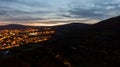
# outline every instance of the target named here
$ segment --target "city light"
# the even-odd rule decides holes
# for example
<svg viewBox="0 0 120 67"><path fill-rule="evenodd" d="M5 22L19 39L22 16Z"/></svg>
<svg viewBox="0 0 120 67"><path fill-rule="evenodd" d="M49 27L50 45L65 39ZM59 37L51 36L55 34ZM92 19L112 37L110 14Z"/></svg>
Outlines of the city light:
<svg viewBox="0 0 120 67"><path fill-rule="evenodd" d="M38 29L30 28L26 28L28 29L21 29L7 30L1 30L0 33L0 50L9 48L16 47L27 44L31 43L35 43L45 41L51 38L53 36L50 36L56 32L50 28L44 28L40 30Z"/></svg>

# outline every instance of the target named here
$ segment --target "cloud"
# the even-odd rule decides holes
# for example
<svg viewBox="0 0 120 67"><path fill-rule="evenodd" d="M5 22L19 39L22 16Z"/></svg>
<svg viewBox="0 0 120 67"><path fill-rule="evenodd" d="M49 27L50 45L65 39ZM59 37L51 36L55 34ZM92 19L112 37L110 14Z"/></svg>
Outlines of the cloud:
<svg viewBox="0 0 120 67"><path fill-rule="evenodd" d="M30 20L36 21L34 20L38 21L37 20L45 19L44 18L46 19L49 18L56 18L48 15L53 14L55 14L52 16L57 16L55 15L57 12L57 8L53 8L54 5L52 5L53 3L51 1L47 0L0 0L0 20L3 21L30 21L28 20L32 21ZM56 2L56 0L53 1ZM46 17L48 17L46 18L45 18Z"/></svg>
<svg viewBox="0 0 120 67"><path fill-rule="evenodd" d="M120 15L119 11L120 13L119 7L120 1L116 0L115 1L111 0L96 0L98 1L90 0L91 1L86 0L82 1L84 0L79 1L81 0L75 0L77 1L72 1L75 3L71 3L71 10L68 11L72 14L70 15L74 15L74 17L81 17L79 18L83 17L87 17L93 19L102 19L100 20L110 17ZM78 4L79 3L81 4Z"/></svg>
<svg viewBox="0 0 120 67"><path fill-rule="evenodd" d="M71 15L74 15L74 17L81 18L85 17L88 18L97 18L95 19L103 17L105 15L103 14L95 13L93 12L97 10L95 9L91 9L93 10L89 9L85 10L86 9L73 9L75 10L70 10Z"/></svg>
<svg viewBox="0 0 120 67"><path fill-rule="evenodd" d="M6 11L0 11L0 15L2 15L6 14Z"/></svg>
<svg viewBox="0 0 120 67"><path fill-rule="evenodd" d="M45 21L49 21L53 19L57 19L54 23L58 21L62 23L62 22L69 23L69 21L71 22L75 22L72 20L68 20L68 18L71 19L76 19L87 18L89 19L84 19L87 21L78 21L87 23L85 22L93 23L88 21L90 21L94 20L94 22L97 22L98 20L102 20L107 18L115 16L120 15L120 9L119 11L120 5L120 0L0 0L0 21L9 21L19 23L17 22L29 23L31 20L31 22ZM66 19L67 21L67 22L62 20ZM43 22L39 22L41 23ZM62 21L59 21L60 20Z"/></svg>

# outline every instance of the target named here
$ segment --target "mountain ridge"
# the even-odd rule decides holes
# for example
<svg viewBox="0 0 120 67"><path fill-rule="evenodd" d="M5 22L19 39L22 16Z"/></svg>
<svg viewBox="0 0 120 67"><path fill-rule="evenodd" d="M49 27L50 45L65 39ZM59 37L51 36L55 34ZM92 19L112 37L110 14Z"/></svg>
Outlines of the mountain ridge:
<svg viewBox="0 0 120 67"><path fill-rule="evenodd" d="M93 29L96 30L119 30L120 28L120 16L116 16L118 17L113 17L99 22L93 25Z"/></svg>

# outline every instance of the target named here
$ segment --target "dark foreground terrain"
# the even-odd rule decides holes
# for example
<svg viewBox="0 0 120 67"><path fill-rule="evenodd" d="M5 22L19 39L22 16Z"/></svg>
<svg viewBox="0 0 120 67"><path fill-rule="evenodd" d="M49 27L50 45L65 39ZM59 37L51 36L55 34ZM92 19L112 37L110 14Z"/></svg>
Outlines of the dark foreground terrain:
<svg viewBox="0 0 120 67"><path fill-rule="evenodd" d="M76 23L65 25L52 27L54 28L56 32L52 37L50 40L38 43L33 43L26 45L22 45L21 47L17 47L7 50L1 50L0 61L0 67L113 67L120 66L120 17L116 17L105 20L93 25L81 24ZM6 52L8 53L4 54L2 54Z"/></svg>

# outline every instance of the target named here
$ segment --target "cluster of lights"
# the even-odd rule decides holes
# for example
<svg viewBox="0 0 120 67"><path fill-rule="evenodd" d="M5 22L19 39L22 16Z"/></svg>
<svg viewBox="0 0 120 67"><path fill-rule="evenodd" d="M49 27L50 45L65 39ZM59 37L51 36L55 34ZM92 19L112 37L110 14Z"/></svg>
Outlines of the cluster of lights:
<svg viewBox="0 0 120 67"><path fill-rule="evenodd" d="M42 30L38 29L31 28L27 28L27 29L22 30L24 29L17 30L19 29L11 30L0 30L0 49L5 49L19 46L31 43L35 43L45 41L49 39L50 38L52 37L50 36L56 32L50 28L43 28Z"/></svg>

